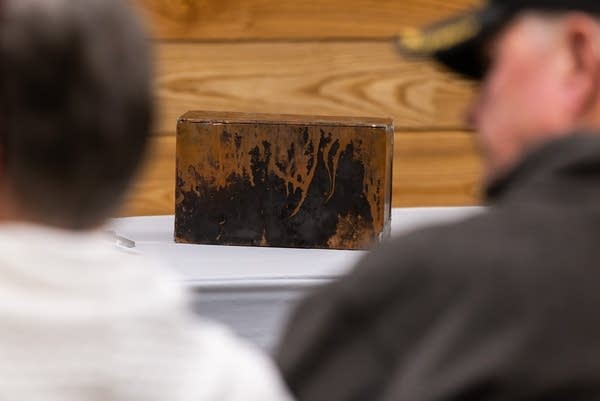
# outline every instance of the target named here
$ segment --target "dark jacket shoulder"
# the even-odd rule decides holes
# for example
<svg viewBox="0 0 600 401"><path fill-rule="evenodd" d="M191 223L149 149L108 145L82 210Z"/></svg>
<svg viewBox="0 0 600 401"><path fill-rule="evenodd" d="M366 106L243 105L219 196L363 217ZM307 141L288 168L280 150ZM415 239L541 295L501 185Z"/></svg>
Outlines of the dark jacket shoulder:
<svg viewBox="0 0 600 401"><path fill-rule="evenodd" d="M494 205L484 213L461 222L422 229L397 238L366 256L348 276L317 291L298 307L285 333L277 359L294 394L302 401L406 400L471 399L490 401L514 399L543 400L549 394L558 394L558 399L600 400L600 325L596 316L600 303L600 268L600 137L577 136L545 145L525 160L490 192Z"/></svg>

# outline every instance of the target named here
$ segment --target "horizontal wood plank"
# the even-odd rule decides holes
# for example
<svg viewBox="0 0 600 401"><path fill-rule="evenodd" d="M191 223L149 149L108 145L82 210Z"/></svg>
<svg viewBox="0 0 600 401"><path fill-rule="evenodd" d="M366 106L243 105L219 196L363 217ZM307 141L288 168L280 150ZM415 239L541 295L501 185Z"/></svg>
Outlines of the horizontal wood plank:
<svg viewBox="0 0 600 401"><path fill-rule="evenodd" d="M161 39L228 40L245 39L300 39L366 37L392 37L399 33L404 27L424 24L453 14L481 3L475 0L278 0L128 0L140 9L151 28L154 37Z"/></svg>
<svg viewBox="0 0 600 401"><path fill-rule="evenodd" d="M405 132L396 133L394 151L393 184L393 206L398 207L444 206L457 206L478 205L481 200L481 185L482 165L471 132Z"/></svg>
<svg viewBox="0 0 600 401"><path fill-rule="evenodd" d="M393 186L393 203L395 207L422 206L452 206L477 204L479 200L479 189L480 163L470 134L463 132L398 132L395 136L395 152ZM175 136L153 137L147 162L133 188L121 213L121 216L174 214L175 164Z"/></svg>
<svg viewBox="0 0 600 401"><path fill-rule="evenodd" d="M398 130L464 130L463 113L473 89L472 85L453 76L428 63L407 61L398 56L391 41L360 41L356 42L247 43L211 44L187 43L164 43L157 45L157 88L159 112L157 131L164 133L173 132L178 117L190 110L212 110L245 112L384 117L393 117Z"/></svg>
<svg viewBox="0 0 600 401"><path fill-rule="evenodd" d="M124 205L118 216L133 216L174 214L175 198L176 155L175 136L170 137L155 137L151 139L145 161L126 198Z"/></svg>

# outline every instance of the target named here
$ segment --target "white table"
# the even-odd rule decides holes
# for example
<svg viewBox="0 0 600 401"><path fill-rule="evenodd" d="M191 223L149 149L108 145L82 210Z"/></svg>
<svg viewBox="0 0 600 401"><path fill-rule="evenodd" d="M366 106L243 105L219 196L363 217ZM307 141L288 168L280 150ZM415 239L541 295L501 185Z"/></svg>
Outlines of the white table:
<svg viewBox="0 0 600 401"><path fill-rule="evenodd" d="M227 324L240 334L266 349L271 348L276 342L282 326L292 306L310 289L341 276L350 270L363 255L363 251L341 251L185 245L173 243L174 216L156 216L115 219L112 227L121 235L134 240L138 251L159 259L167 266L178 272L182 280L195 294L195 310L199 313ZM415 228L441 222L455 221L480 212L482 208L414 208L410 209L394 209L392 215L392 234L397 235Z"/></svg>

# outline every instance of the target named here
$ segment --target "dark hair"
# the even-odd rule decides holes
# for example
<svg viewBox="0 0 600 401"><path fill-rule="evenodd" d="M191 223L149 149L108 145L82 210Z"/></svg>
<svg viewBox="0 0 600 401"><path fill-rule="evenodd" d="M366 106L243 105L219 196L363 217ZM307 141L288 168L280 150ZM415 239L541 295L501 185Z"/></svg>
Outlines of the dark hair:
<svg viewBox="0 0 600 401"><path fill-rule="evenodd" d="M145 33L123 0L0 0L0 178L6 182L20 206L37 221L70 229L86 229L102 223L119 204L143 156L150 130L152 110L149 47Z"/></svg>

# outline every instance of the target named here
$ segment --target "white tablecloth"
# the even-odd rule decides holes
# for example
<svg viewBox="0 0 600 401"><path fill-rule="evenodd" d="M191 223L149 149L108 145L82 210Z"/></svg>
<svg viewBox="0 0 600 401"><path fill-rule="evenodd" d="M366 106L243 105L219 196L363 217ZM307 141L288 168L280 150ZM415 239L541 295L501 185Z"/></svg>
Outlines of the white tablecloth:
<svg viewBox="0 0 600 401"><path fill-rule="evenodd" d="M195 295L195 309L201 314L218 320L230 326L241 335L267 349L272 347L291 308L311 288L341 276L350 270L363 255L363 251L343 251L207 246L175 244L173 240L174 216L155 216L115 219L112 225L116 233L136 241L136 250L161 260L165 265L179 273L183 284L188 285ZM397 235L415 228L441 222L455 221L480 212L482 208L413 208L409 209L394 209L392 215L392 234Z"/></svg>

